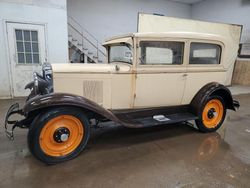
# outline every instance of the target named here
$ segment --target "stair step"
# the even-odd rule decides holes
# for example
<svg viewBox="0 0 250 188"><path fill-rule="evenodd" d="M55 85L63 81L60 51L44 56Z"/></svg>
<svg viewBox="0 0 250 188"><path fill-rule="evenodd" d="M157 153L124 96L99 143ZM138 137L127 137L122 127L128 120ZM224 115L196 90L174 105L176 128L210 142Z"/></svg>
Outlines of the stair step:
<svg viewBox="0 0 250 188"><path fill-rule="evenodd" d="M77 41L77 39L73 38L72 37L72 41Z"/></svg>
<svg viewBox="0 0 250 188"><path fill-rule="evenodd" d="M77 45L79 46L83 46L83 44L78 43Z"/></svg>
<svg viewBox="0 0 250 188"><path fill-rule="evenodd" d="M94 54L92 52L88 52L89 56L90 55Z"/></svg>
<svg viewBox="0 0 250 188"><path fill-rule="evenodd" d="M83 48L83 50L88 50L88 48Z"/></svg>
<svg viewBox="0 0 250 188"><path fill-rule="evenodd" d="M95 59L99 58L97 56L93 56L94 60Z"/></svg>

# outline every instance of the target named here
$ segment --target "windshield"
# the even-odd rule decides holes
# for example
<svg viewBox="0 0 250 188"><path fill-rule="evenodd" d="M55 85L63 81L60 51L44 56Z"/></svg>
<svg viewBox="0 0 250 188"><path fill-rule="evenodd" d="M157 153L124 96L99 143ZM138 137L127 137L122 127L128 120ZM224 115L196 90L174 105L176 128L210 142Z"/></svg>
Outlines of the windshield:
<svg viewBox="0 0 250 188"><path fill-rule="evenodd" d="M116 62L123 62L127 63L132 64L132 60L133 56L132 53L132 49L130 45L126 44L122 45L114 45L110 46L109 53L109 63Z"/></svg>

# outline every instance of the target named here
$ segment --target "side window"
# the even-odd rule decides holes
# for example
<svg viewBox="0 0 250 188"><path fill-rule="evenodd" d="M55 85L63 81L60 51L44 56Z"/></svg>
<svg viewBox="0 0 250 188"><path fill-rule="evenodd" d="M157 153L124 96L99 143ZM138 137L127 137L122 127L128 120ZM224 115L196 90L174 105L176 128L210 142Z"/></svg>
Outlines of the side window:
<svg viewBox="0 0 250 188"><path fill-rule="evenodd" d="M216 44L200 43L191 43L190 50L190 55L189 64L220 64L221 52L221 48L220 46Z"/></svg>
<svg viewBox="0 0 250 188"><path fill-rule="evenodd" d="M179 65L183 63L184 43L184 42L161 41L142 41L141 43L140 41L141 52L141 56L140 60L141 60L140 64L145 65L169 65L174 64Z"/></svg>

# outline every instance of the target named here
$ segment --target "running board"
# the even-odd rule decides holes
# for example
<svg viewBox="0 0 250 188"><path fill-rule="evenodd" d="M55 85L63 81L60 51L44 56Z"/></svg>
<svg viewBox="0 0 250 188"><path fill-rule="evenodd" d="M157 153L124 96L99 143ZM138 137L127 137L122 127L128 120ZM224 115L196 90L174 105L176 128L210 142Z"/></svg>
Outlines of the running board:
<svg viewBox="0 0 250 188"><path fill-rule="evenodd" d="M161 125L171 124L188 121L198 119L198 117L191 113L187 113L189 112L185 113L172 114L164 115L156 115L152 117L148 117L135 119L135 121L136 121L144 125L144 127L147 127Z"/></svg>
<svg viewBox="0 0 250 188"><path fill-rule="evenodd" d="M124 122L124 125L130 125L130 127L136 127L134 128L144 127L148 127L160 125L164 125L171 124L188 121L198 119L198 116L197 116L191 112L190 108L187 104L183 106L171 107L152 108L144 109L122 110L112 111L117 118L122 122Z"/></svg>

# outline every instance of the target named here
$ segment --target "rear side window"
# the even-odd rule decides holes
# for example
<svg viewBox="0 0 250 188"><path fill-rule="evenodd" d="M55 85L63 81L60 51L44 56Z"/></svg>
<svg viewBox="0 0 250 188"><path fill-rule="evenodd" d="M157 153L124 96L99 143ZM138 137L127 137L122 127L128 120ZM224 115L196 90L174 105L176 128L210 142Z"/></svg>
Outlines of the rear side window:
<svg viewBox="0 0 250 188"><path fill-rule="evenodd" d="M190 55L189 64L220 64L221 52L221 48L220 46L216 44L200 43L191 43L190 50Z"/></svg>
<svg viewBox="0 0 250 188"><path fill-rule="evenodd" d="M176 64L178 65L183 63L184 42L163 41L162 41L142 41L141 43L140 41L141 52L141 56L140 60L142 65L169 65Z"/></svg>

